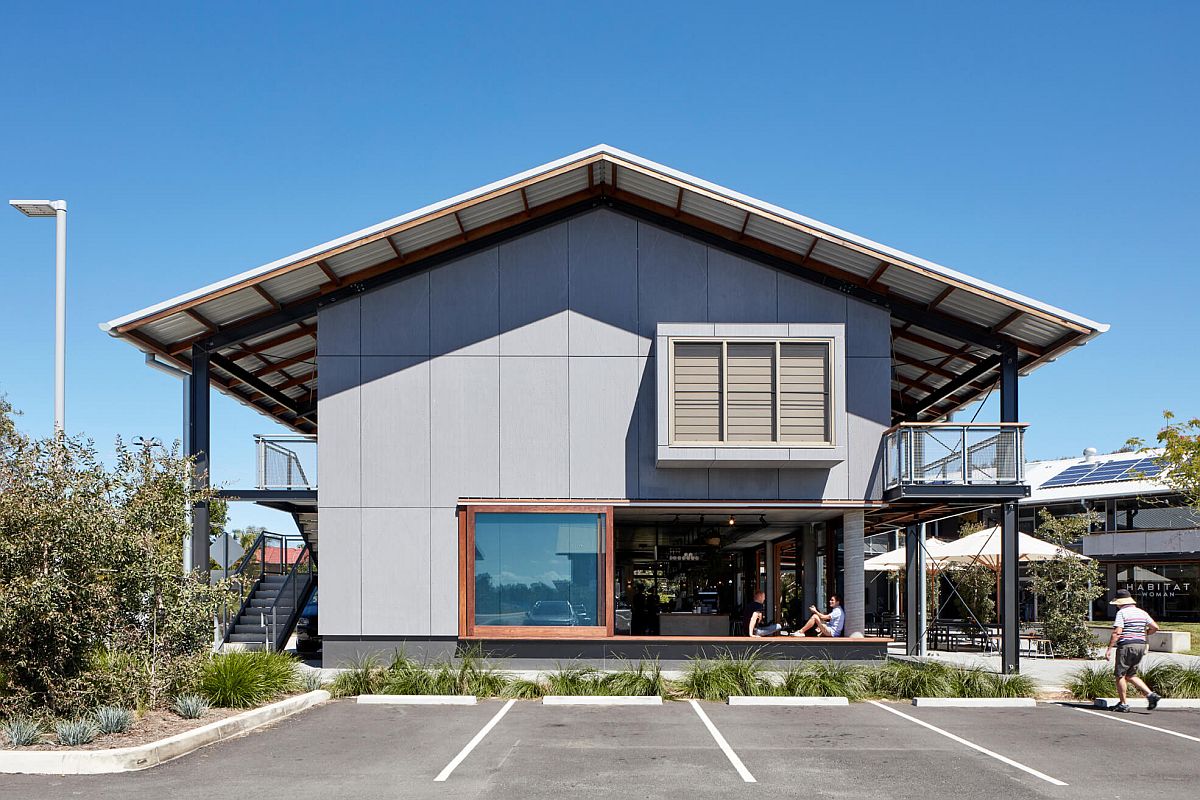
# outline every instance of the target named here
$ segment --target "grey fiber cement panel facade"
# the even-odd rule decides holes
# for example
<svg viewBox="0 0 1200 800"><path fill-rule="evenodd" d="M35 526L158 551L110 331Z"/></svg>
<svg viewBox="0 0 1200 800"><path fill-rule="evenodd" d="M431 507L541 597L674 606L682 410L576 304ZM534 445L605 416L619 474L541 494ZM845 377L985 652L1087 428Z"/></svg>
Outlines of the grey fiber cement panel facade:
<svg viewBox="0 0 1200 800"><path fill-rule="evenodd" d="M340 648L373 640L442 641L457 634L458 533L455 509L460 497L771 500L858 500L879 498L881 433L890 423L890 322L888 312L614 211L593 210L322 310L319 319L319 411L322 633ZM846 460L830 468L657 468L656 329L660 323L828 323L845 325Z"/></svg>

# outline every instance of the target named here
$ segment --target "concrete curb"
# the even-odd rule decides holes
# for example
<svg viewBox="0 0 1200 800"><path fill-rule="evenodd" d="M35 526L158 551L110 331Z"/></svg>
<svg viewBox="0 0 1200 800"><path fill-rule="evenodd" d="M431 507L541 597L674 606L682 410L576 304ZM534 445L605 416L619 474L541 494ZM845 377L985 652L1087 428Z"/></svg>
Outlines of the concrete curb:
<svg viewBox="0 0 1200 800"><path fill-rule="evenodd" d="M727 705L734 706L784 706L788 707L849 706L849 699L844 697L791 696L729 696Z"/></svg>
<svg viewBox="0 0 1200 800"><path fill-rule="evenodd" d="M912 705L917 707L952 708L1031 708L1036 707L1036 698L925 698L919 697L912 699Z"/></svg>
<svg viewBox="0 0 1200 800"><path fill-rule="evenodd" d="M214 743L239 736L265 724L291 715L330 699L329 691L317 690L248 711L157 741L130 747L101 750L42 750L32 751L12 750L0 751L0 773L47 774L58 775L115 773L147 769Z"/></svg>
<svg viewBox="0 0 1200 800"><path fill-rule="evenodd" d="M1200 699L1166 698L1161 698L1158 704L1158 709L1200 709ZM1095 698L1093 704L1095 708L1108 709L1115 707L1119 702L1119 698ZM1130 698L1131 708L1140 709L1145 707L1145 698L1137 698Z"/></svg>
<svg viewBox="0 0 1200 800"><path fill-rule="evenodd" d="M374 695L361 695L357 697L357 704L400 705L477 705L477 697L472 695L398 695L376 694Z"/></svg>
<svg viewBox="0 0 1200 800"><path fill-rule="evenodd" d="M551 695L542 697L542 705L600 705L604 706L653 705L662 705L662 696L555 696Z"/></svg>

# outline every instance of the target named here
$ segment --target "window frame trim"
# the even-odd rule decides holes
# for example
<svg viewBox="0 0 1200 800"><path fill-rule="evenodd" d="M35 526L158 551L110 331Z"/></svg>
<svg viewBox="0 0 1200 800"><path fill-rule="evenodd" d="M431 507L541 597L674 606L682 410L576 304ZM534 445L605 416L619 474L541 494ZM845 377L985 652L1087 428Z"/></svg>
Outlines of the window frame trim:
<svg viewBox="0 0 1200 800"><path fill-rule="evenodd" d="M791 449L814 448L835 448L839 446L839 433L837 423L837 336L764 336L758 335L734 336L719 336L667 335L666 339L668 352L667 375L667 421L668 427L667 446L674 448L787 448ZM806 344L824 344L826 348L826 368L825 383L826 397L825 416L828 439L824 441L787 440L776 438L771 440L733 441L678 440L676 436L675 391L675 361L676 343L693 344L721 344L721 354L719 366L720 384L720 403L718 411L718 428L726 436L728 397L727 384L728 362L728 346L731 342L739 344L774 344L773 401L773 431L778 438L780 423L780 404L779 377L781 345L793 343Z"/></svg>
<svg viewBox="0 0 1200 800"><path fill-rule="evenodd" d="M459 505L458 510L459 540L459 638L521 639L567 639L608 638L615 636L615 621L612 613L615 601L613 581L614 569L614 507L610 505ZM475 536L475 517L477 513L554 513L604 514L604 530L599 542L603 548L599 591L604 603L604 624L587 626L481 626L475 624L475 572L474 568Z"/></svg>

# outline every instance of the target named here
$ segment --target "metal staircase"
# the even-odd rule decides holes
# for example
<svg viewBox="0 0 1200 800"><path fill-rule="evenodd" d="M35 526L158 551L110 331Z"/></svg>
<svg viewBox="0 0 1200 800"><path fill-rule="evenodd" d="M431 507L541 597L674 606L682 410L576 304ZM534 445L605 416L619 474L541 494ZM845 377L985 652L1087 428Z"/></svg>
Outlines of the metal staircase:
<svg viewBox="0 0 1200 800"><path fill-rule="evenodd" d="M236 614L230 614L231 608L223 615L224 635L219 649L267 650L276 651L283 649L314 586L316 569L310 545L295 538L264 532L247 551L231 577L241 602Z"/></svg>

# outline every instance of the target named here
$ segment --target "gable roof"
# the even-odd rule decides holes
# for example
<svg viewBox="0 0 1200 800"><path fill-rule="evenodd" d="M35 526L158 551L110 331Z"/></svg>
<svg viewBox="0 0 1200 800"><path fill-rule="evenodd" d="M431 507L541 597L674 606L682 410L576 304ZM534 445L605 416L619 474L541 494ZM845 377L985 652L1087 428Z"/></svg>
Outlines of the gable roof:
<svg viewBox="0 0 1200 800"><path fill-rule="evenodd" d="M101 329L186 370L194 344L211 352L213 386L300 431L315 431L317 308L522 232L604 203L889 309L893 320L893 410L897 418L935 419L988 392L998 379L999 350L1015 346L1023 374L1108 330L1108 326L606 145L599 145L249 270L102 324Z"/></svg>

